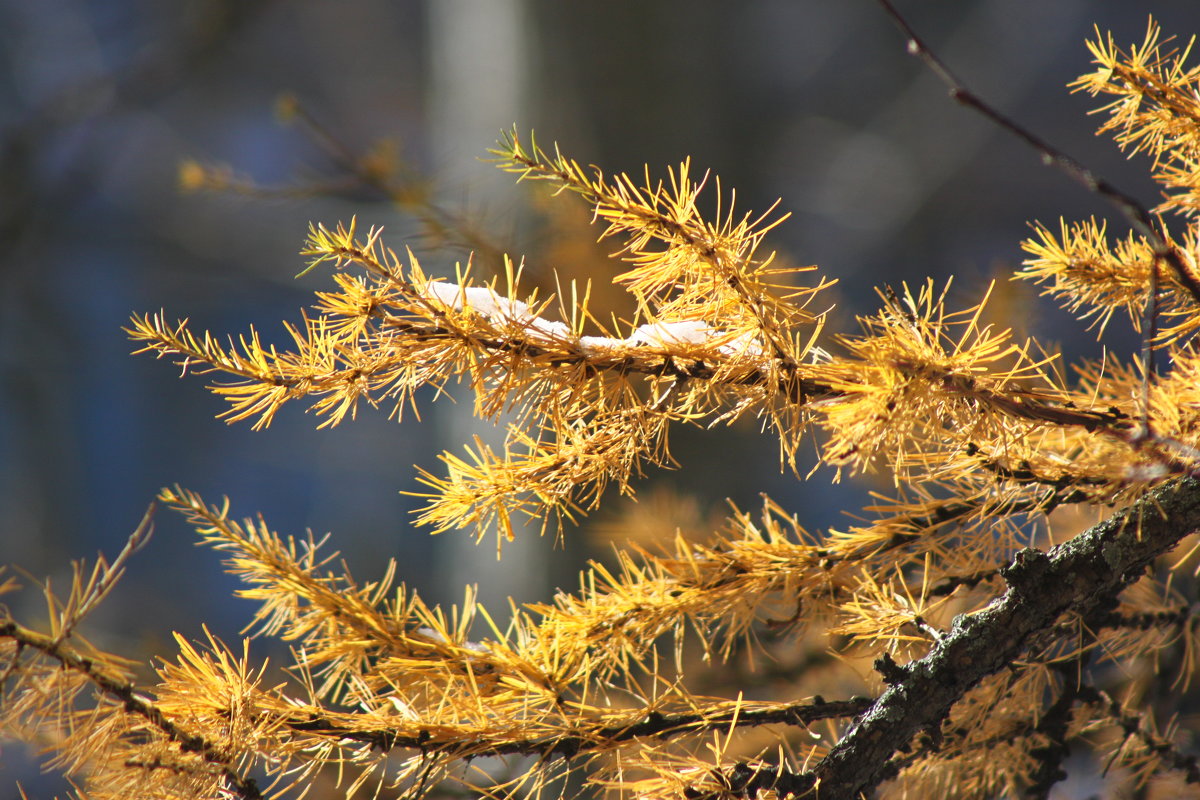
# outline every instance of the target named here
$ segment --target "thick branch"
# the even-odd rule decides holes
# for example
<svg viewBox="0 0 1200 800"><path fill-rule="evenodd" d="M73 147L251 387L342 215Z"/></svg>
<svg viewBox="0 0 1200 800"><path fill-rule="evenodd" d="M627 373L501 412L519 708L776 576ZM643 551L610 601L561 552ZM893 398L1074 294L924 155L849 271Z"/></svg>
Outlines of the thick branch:
<svg viewBox="0 0 1200 800"><path fill-rule="evenodd" d="M889 759L921 731L939 726L955 702L985 678L1021 657L1035 635L1051 627L1063 612L1074 611L1084 614L1135 581L1155 558L1166 552L1200 526L1200 482L1188 477L1160 487L1138 502L1046 554L1031 549L1023 550L1003 574L1010 587L1003 597L978 613L957 617L949 634L925 657L904 667L905 679L889 687L856 725L811 773L779 777L779 788L798 792L809 791L822 800L853 799L877 786Z"/></svg>

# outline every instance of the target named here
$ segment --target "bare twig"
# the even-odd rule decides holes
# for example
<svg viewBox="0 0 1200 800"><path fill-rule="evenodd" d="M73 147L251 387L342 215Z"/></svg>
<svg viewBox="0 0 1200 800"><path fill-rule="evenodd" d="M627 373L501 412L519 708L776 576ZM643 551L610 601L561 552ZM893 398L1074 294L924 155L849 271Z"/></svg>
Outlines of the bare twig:
<svg viewBox="0 0 1200 800"><path fill-rule="evenodd" d="M1068 155L1001 113L971 91L966 86L925 43L890 0L878 0L879 4L907 38L907 51L920 60L948 87L950 96L956 102L981 114L1000 128L1025 142L1039 154L1043 164L1055 168L1114 206L1136 232L1145 238L1153 252L1149 293L1146 304L1142 358L1143 373L1141 424L1134 437L1135 444L1154 440L1149 419L1149 382L1156 371L1153 341L1158 309L1158 263L1166 263L1195 302L1200 304L1200 283L1184 261L1177 249L1171 246L1166 236L1154 222L1149 210L1131 195L1121 190Z"/></svg>
<svg viewBox="0 0 1200 800"><path fill-rule="evenodd" d="M69 638L75 627L105 599L123 575L129 559L147 543L153 534L153 516L156 504L151 502L138 525L112 563L108 565L102 558L97 562L88 582L77 595L73 591L70 605L64 612L53 643L57 645Z"/></svg>

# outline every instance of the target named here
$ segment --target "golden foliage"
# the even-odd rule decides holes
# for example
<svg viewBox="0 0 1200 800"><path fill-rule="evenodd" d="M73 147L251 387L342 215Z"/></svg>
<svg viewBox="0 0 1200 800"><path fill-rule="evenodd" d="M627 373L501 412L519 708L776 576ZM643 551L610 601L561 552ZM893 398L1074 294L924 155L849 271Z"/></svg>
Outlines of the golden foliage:
<svg viewBox="0 0 1200 800"><path fill-rule="evenodd" d="M75 629L110 589L148 532L148 518L119 558L77 571L65 602L47 589L49 634L0 615L4 730L52 750L52 766L81 781L81 797L257 797L304 793L319 776L334 776L342 791L426 795L447 780L489 797L561 790L561 777L576 771L594 789L647 798L821 796L821 766L840 756L865 711L894 696L912 669L927 667L967 623L1019 593L1034 538L1078 544L1092 534L1058 507L1154 506L1159 489L1200 469L1200 357L1190 338L1200 324L1194 262L1200 232L1198 70L1163 48L1153 23L1143 44L1124 54L1108 37L1089 44L1099 68L1076 88L1113 96L1105 129L1134 152L1147 151L1186 231L1157 243L1132 236L1111 246L1100 221L1036 228L1020 278L1033 280L1101 334L1118 311L1137 323L1152 294L1168 326L1155 332L1162 374L1112 358L1075 365L1072 379L1041 346L986 321L987 295L966 310L949 309L946 286L882 288L880 311L861 320L861 333L824 337L825 313L808 310L832 280L775 264L762 240L784 217L741 213L720 189L712 220L699 210L705 184L684 161L663 180L604 174L510 132L493 152L501 169L583 199L620 251L615 284L631 296L632 319L601 321L589 308L590 287L572 283L549 297L523 288L523 266L504 256L502 274L480 283L468 262L451 281L430 277L413 254L387 248L378 229L310 227L306 268L333 267L333 284L288 331L289 348L265 344L255 330L229 341L158 314L135 315L127 331L140 350L173 360L183 371L214 375L227 420L265 428L288 401L304 399L325 428L354 418L362 402L400 417L425 386L440 394L464 384L480 418L509 420L502 450L477 442L462 455L442 454L442 474L421 470L426 502L417 523L512 539L514 516L556 523L597 507L609 485L627 495L646 466L669 466L672 425L713 426L752 416L778 441L783 465L794 468L798 444L821 433L821 460L836 471L890 474L896 487L843 530L807 531L799 517L768 498L758 513L735 509L721 532L617 549L614 565L590 563L575 590L517 610L501 625L467 593L458 608L433 607L396 582L394 562L379 580L360 584L311 537L296 540L179 487L162 491L158 501L183 514L260 606L247 631L288 642L294 656L283 678L253 657L249 642L178 641L178 656L159 665L152 685L136 689L131 665L86 643ZM1141 564L1095 607L1028 610L1050 616L1017 658L980 671L931 726L884 755L885 797L982 797L1050 790L1069 743L1086 745L1131 783L1200 782L1180 718L1161 723L1142 707L1147 692L1184 693L1196 669L1195 582L1185 568L1195 547L1173 563ZM713 696L702 680L735 669L753 690ZM1167 652L1175 659L1170 682L1154 660ZM205 186L212 175L188 166L184 179ZM512 770L476 766L479 759L510 759ZM1166 270L1159 243L1178 256Z"/></svg>
<svg viewBox="0 0 1200 800"><path fill-rule="evenodd" d="M1192 214L1200 207L1200 133L1197 128L1200 118L1200 66L1186 66L1194 40L1182 49L1165 49L1173 38L1161 39L1161 28L1151 18L1143 43L1124 51L1115 44L1112 34L1102 35L1097 28L1095 40L1087 42L1097 67L1095 71L1078 79L1072 86L1093 96L1105 95L1114 98L1100 109L1110 115L1099 132L1113 131L1117 144L1133 153L1146 153L1151 157L1155 171L1153 175L1168 191L1176 190L1160 208Z"/></svg>
<svg viewBox="0 0 1200 800"><path fill-rule="evenodd" d="M1110 115L1098 131L1113 132L1118 145L1132 153L1146 153L1152 158L1154 179L1162 186L1168 199L1155 210L1192 216L1200 206L1200 100L1196 99L1200 81L1200 67L1185 66L1192 45L1180 50L1164 50L1171 40L1162 40L1160 28L1151 18L1143 43L1123 52L1110 33L1087 43L1098 69L1072 83L1074 90L1115 98L1098 110ZM1153 286L1158 285L1168 326L1158 334L1166 345L1190 338L1196 331L1197 306L1200 302L1200 270L1197 266L1197 243L1200 232L1192 222L1177 243L1161 224L1159 232L1172 256L1172 270L1162 270L1161 258L1144 238L1131 235L1111 249L1106 240L1105 226L1094 221L1062 226L1059 239L1045 226L1036 226L1039 241L1027 240L1022 247L1033 256L1019 276L1050 284L1046 290L1074 312L1092 306L1083 316L1095 316L1101 332L1114 312L1124 308L1137 321L1138 309L1145 305Z"/></svg>

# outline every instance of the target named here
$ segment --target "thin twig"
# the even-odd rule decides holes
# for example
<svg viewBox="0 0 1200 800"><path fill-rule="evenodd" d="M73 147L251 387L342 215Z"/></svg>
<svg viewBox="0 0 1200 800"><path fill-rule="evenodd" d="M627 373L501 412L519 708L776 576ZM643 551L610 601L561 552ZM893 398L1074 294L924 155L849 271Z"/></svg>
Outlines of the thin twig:
<svg viewBox="0 0 1200 800"><path fill-rule="evenodd" d="M1176 249L1172 248L1155 225L1147 208L1133 197L1028 130L1000 113L967 88L929 48L889 0L876 0L907 38L907 51L922 61L949 89L950 97L956 102L974 110L990 120L999 127L1025 142L1039 153L1043 164L1056 168L1092 192L1101 196L1119 210L1133 228L1150 242L1156 261L1165 261L1175 272L1180 282L1189 292L1196 302L1200 304L1200 282L1192 275Z"/></svg>
<svg viewBox="0 0 1200 800"><path fill-rule="evenodd" d="M1135 737L1166 767L1183 773L1187 784L1200 784L1200 760L1194 755L1188 755L1182 752L1170 741L1147 729L1145 718L1141 715L1130 714L1106 692L1098 690L1093 687L1086 687L1091 691L1087 700L1099 705L1112 722L1122 729L1127 737Z"/></svg>
<svg viewBox="0 0 1200 800"><path fill-rule="evenodd" d="M426 730L416 735L400 736L393 730L363 730L346 727L331 719L316 717L290 720L285 724L293 731L320 735L338 740L363 742L385 751L396 749L419 749L426 752L441 751L453 757L472 757L523 755L571 758L581 753L610 750L624 743L647 737L665 740L679 736L763 725L784 724L805 727L820 720L853 717L862 713L874 703L873 698L857 697L842 701L825 701L819 698L812 701L761 709L736 708L718 713L666 713L650 711L637 722L579 729L556 735L514 740L504 743L466 741L454 736L442 741Z"/></svg>
<svg viewBox="0 0 1200 800"><path fill-rule="evenodd" d="M137 527L129 537L121 550L110 565L101 560L97 562L87 586L76 597L73 592L68 609L64 612L57 634L53 640L56 646L69 638L75 627L105 599L124 574L126 565L132 556L147 544L153 533L153 519L156 505L152 500Z"/></svg>
<svg viewBox="0 0 1200 800"><path fill-rule="evenodd" d="M1200 284L1184 262L1181 256L1155 224L1148 209L1131 195L1121 190L1074 159L999 112L967 88L964 84L926 44L889 0L878 0L879 4L907 38L907 51L926 65L949 89L950 97L956 102L981 114L1000 128L1025 142L1039 154L1043 164L1057 169L1090 191L1104 198L1122 214L1133 229L1146 239L1152 249L1150 290L1146 306L1146 325L1142 351L1143 373L1141 427L1135 436L1134 444L1150 441L1153 437L1150 426L1149 382L1155 371L1155 351L1153 345L1153 333L1156 326L1158 281L1157 266L1162 261L1170 266L1181 285L1185 287L1195 302L1200 303Z"/></svg>
<svg viewBox="0 0 1200 800"><path fill-rule="evenodd" d="M373 166L344 142L309 109L294 97L289 99L288 107L313 141L324 150L336 167L342 170L355 181L381 194L398 207L409 212L421 222L430 236L464 246L474 254L478 254L493 270L502 271L505 253L510 249L489 239L487 235L474 229L459 215L429 199L430 189L419 186L420 178L411 174L405 176L402 183L396 183L383 172Z"/></svg>
<svg viewBox="0 0 1200 800"><path fill-rule="evenodd" d="M1151 403L1150 398L1150 382L1157 372L1154 342L1157 331L1159 276L1158 265L1160 260L1156 257L1151 260L1149 278L1149 290L1145 305L1143 326L1142 353L1143 372L1141 386L1141 408L1142 412L1141 427L1137 434L1140 441L1150 441L1155 439L1150 420Z"/></svg>

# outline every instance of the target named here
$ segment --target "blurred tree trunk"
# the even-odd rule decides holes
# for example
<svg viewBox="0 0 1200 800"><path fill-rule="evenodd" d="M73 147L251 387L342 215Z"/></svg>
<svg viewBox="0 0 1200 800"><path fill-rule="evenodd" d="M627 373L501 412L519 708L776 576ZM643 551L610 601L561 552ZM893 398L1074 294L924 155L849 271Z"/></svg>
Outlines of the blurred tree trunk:
<svg viewBox="0 0 1200 800"><path fill-rule="evenodd" d="M507 174L481 167L479 161L503 130L532 117L531 16L526 0L432 0L427 5L431 67L428 103L429 149L440 183L459 195L447 200L465 205L467 217L500 230L516 230L520 228L521 191ZM476 543L469 530L445 535L441 542L437 584L445 588L438 600L460 602L463 585L478 584L480 600L496 614L511 596L519 602L545 597L549 582L546 543L518 529L515 542L505 543L503 564L498 564L492 539ZM459 449L476 434L499 454L503 452L504 418L494 427L475 419L465 393L460 393L459 404L439 404L435 410L442 449ZM488 278L486 272L476 271L475 280ZM439 265L438 269L451 269L453 265Z"/></svg>

